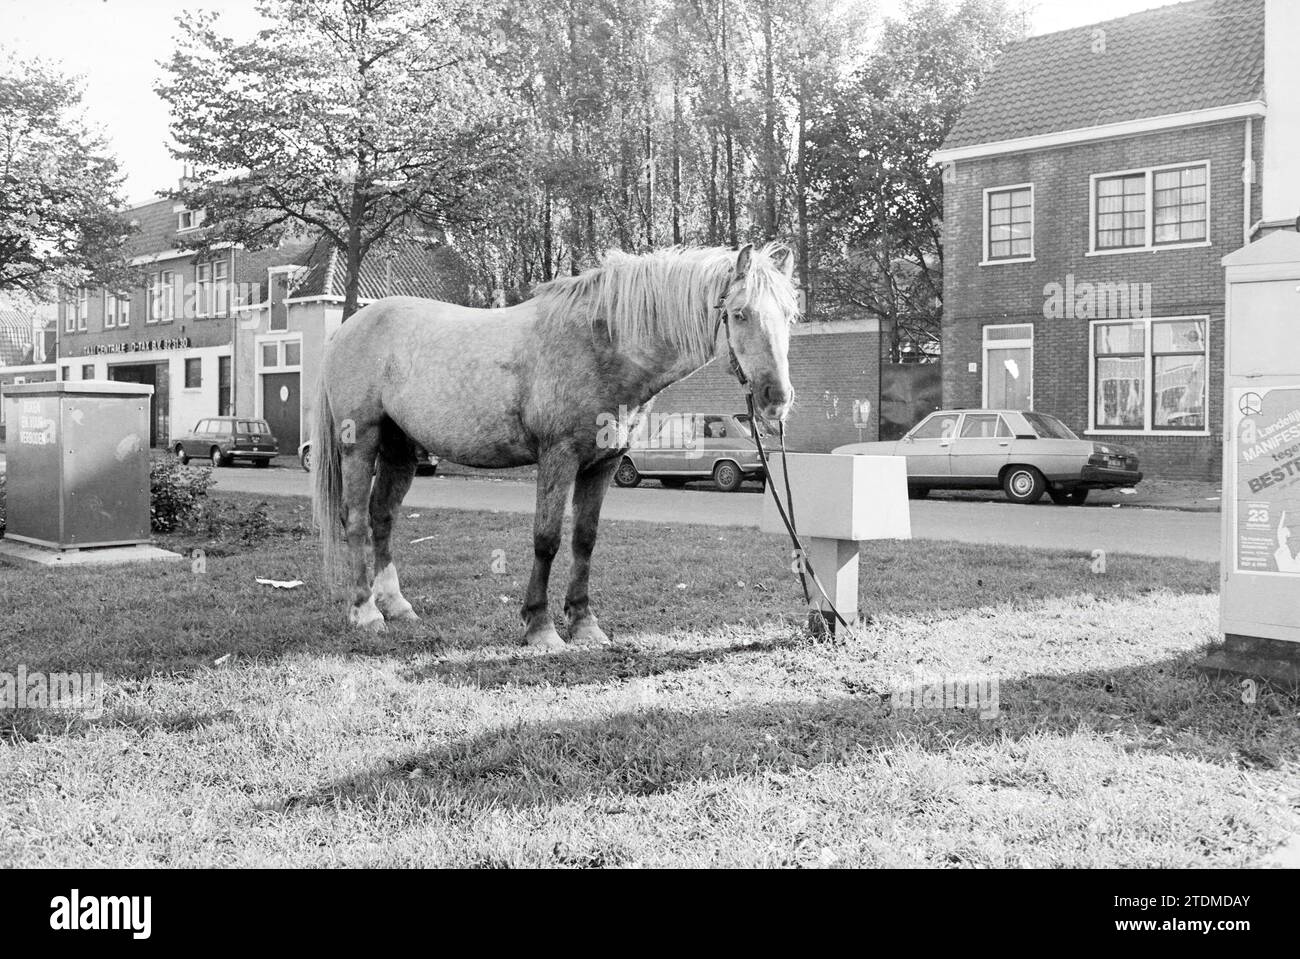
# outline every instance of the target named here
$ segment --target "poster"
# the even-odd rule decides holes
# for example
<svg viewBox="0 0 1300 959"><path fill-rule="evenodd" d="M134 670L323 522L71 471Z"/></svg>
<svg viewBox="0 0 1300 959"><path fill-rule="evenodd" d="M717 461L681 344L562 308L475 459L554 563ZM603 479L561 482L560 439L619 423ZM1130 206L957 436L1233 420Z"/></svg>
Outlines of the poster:
<svg viewBox="0 0 1300 959"><path fill-rule="evenodd" d="M1300 577L1300 386L1281 388L1237 389L1233 397L1236 414L1234 475L1236 571L1244 574Z"/></svg>

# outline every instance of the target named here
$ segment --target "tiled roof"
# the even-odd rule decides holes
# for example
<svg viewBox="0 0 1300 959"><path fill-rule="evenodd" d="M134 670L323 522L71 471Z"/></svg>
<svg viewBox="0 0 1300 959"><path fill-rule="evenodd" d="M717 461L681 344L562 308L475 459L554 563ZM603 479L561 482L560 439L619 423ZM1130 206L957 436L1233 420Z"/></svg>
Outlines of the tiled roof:
<svg viewBox="0 0 1300 959"><path fill-rule="evenodd" d="M178 218L174 210L177 202L168 198L139 205L128 210L125 216L138 227L128 240L129 251L134 255L156 254L176 249L179 244L177 234Z"/></svg>
<svg viewBox="0 0 1300 959"><path fill-rule="evenodd" d="M468 288L465 266L459 255L444 244L432 241L410 240L371 250L361 269L359 296L364 300L394 295L416 296L456 303L466 303ZM345 270L336 250L331 249L310 251L301 264L309 268L294 289L294 297L323 296L343 297L345 292Z"/></svg>
<svg viewBox="0 0 1300 959"><path fill-rule="evenodd" d="M7 308L0 308L0 366L20 365L32 362L33 326L33 318L30 314Z"/></svg>
<svg viewBox="0 0 1300 959"><path fill-rule="evenodd" d="M945 150L1250 102L1263 98L1265 0L1194 0L1088 26L1030 38L1009 46L945 142ZM1104 53L1095 51L1104 36Z"/></svg>

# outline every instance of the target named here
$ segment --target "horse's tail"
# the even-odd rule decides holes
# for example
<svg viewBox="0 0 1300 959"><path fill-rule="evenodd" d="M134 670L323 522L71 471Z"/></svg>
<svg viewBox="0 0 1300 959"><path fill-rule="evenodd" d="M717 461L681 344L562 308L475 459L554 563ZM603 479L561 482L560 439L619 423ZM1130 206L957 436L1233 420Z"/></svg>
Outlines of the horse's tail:
<svg viewBox="0 0 1300 959"><path fill-rule="evenodd" d="M323 363L320 370L318 391L311 437L311 463L313 479L313 519L321 539L324 581L328 586L334 583L343 544L343 520L342 461L336 426L328 395L326 370L328 365Z"/></svg>

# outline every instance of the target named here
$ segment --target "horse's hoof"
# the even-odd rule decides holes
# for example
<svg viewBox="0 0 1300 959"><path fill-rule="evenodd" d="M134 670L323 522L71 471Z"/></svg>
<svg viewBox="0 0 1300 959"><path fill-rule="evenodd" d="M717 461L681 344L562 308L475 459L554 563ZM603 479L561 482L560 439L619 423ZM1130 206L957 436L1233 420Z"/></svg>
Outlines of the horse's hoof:
<svg viewBox="0 0 1300 959"><path fill-rule="evenodd" d="M406 609L389 613L385 616L390 621L413 622L418 622L420 618L409 605Z"/></svg>
<svg viewBox="0 0 1300 959"><path fill-rule="evenodd" d="M557 650L564 649L566 645L557 632L553 624L549 624L528 631L524 638L525 644L531 647L546 650Z"/></svg>
<svg viewBox="0 0 1300 959"><path fill-rule="evenodd" d="M353 625L376 632L381 631L385 628L383 616L372 598L359 605L352 607L349 612L349 622Z"/></svg>
<svg viewBox="0 0 1300 959"><path fill-rule="evenodd" d="M610 645L611 641L601 628L594 622L580 624L571 629L569 643L575 646L589 647Z"/></svg>

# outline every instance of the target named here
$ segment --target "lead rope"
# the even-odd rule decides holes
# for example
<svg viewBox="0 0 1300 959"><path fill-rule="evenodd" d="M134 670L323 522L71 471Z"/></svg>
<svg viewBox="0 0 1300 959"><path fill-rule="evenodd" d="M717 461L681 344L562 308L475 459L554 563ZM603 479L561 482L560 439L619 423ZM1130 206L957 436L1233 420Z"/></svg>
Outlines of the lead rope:
<svg viewBox="0 0 1300 959"><path fill-rule="evenodd" d="M766 487L770 491L779 514L791 540L799 562L798 571L806 604L810 610L814 610L807 580L811 579L836 621L849 630L849 625L830 599L815 572L798 535L794 520L794 507L788 471L788 455L785 444L784 422L778 428L781 447L784 482L788 507L784 506L773 482L768 457L760 436L759 421L755 409L752 388L735 354L731 341L728 314L724 306L725 291L716 308L719 316L715 329L714 341L719 327L725 327L730 367L745 394L753 439L764 470Z"/></svg>

